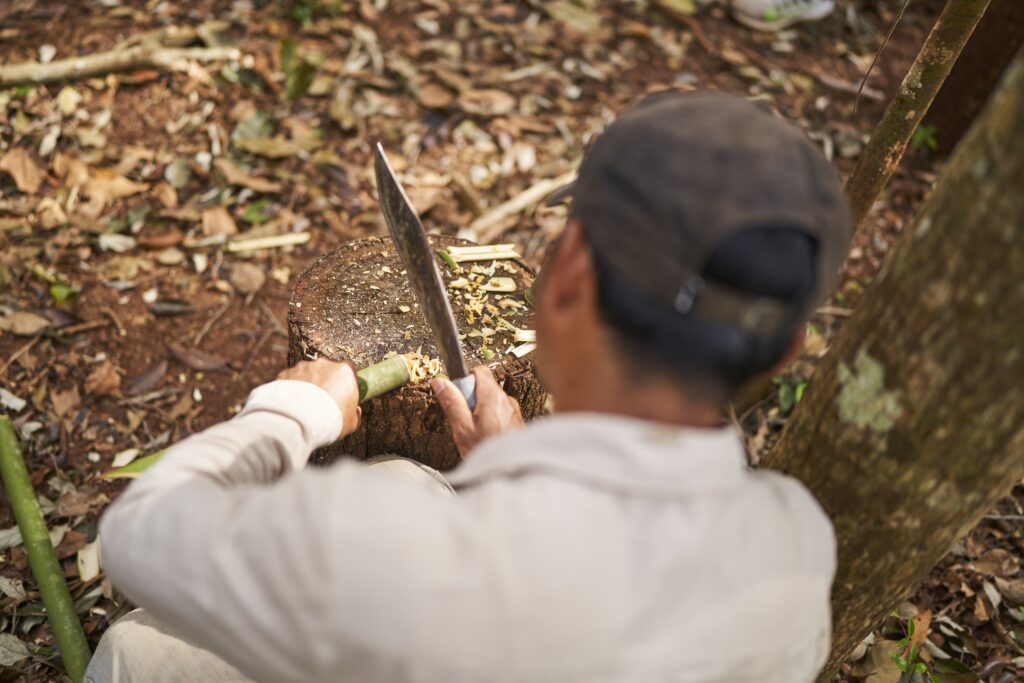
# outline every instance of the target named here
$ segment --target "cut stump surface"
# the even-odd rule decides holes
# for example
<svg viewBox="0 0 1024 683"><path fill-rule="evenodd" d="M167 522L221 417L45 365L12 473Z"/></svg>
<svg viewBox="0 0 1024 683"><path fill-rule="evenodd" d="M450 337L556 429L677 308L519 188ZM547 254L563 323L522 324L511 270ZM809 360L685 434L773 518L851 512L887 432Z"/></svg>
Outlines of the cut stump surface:
<svg viewBox="0 0 1024 683"><path fill-rule="evenodd" d="M423 357L438 358L433 338L390 239L373 238L349 242L317 260L297 279L289 307L289 365L321 356L337 360L350 359L360 368L377 362L394 353L420 353ZM517 260L460 264L464 272L456 273L438 259L438 264L446 285L469 275L474 265L493 271L493 276L510 278L516 282L516 292L489 293L486 301L494 307L475 311L467 310L464 289L448 289L468 365L488 364L505 390L519 402L526 420L541 414L546 396L536 376L530 354L520 359L506 352L514 343L513 331L497 323L499 317L515 328L532 329L531 310L524 295L534 279L533 271ZM392 454L413 458L440 470L452 469L460 460L447 423L426 382L410 385L366 402L362 407L362 423L357 431L340 442L315 452L312 463L327 464L343 454L363 458ZM432 245L439 249L472 244L455 238L431 236ZM488 361L486 348L494 354Z"/></svg>

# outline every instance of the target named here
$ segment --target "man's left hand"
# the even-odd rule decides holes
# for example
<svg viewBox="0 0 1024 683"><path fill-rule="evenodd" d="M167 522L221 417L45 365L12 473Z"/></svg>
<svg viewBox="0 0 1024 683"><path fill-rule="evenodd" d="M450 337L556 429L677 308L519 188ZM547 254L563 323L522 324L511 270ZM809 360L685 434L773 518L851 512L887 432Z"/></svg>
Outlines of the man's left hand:
<svg viewBox="0 0 1024 683"><path fill-rule="evenodd" d="M352 433L358 428L361 416L361 410L358 405L359 391L354 366L351 361L334 361L324 358L311 361L302 361L278 374L277 379L305 381L316 385L323 389L335 400L342 417L342 431L337 438L342 438Z"/></svg>

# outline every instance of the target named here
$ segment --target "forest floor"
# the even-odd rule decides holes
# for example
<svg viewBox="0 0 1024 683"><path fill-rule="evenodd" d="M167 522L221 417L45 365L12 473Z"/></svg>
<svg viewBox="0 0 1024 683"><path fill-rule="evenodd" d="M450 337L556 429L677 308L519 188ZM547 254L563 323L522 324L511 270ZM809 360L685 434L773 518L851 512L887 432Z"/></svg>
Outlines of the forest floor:
<svg viewBox="0 0 1024 683"><path fill-rule="evenodd" d="M0 7L0 65L90 55L136 43L238 48L238 57L209 62L185 60L171 69L145 66L79 80L0 87L0 401L21 434L30 470L92 644L126 607L94 565L97 518L125 483L98 478L113 467L232 416L249 391L285 367L287 304L292 281L312 260L347 240L385 233L372 185L371 143L382 140L429 229L455 235L522 190L572 171L590 137L645 91L708 88L757 97L806 130L845 176L935 18L935 3L913 3L873 71L857 107L855 92L898 9L897 2L848 0L827 20L774 35L753 33L731 22L721 5L678 0L595 3L564 0L289 2L11 0ZM1024 492L1018 491L951 551L900 611L930 625L925 657L960 658L990 683L1019 680L1024 668L1024 580L1020 576ZM773 442L799 389L934 181L934 160L914 148L852 247L842 286L816 318L803 356L765 397L740 416L755 455ZM5 500L0 506L0 630L28 644L24 652L6 636L0 646L0 680L58 680L50 633ZM475 233L479 239L515 242L534 267L565 220L565 207L531 207ZM902 637L893 618L841 680L897 681L887 641Z"/></svg>

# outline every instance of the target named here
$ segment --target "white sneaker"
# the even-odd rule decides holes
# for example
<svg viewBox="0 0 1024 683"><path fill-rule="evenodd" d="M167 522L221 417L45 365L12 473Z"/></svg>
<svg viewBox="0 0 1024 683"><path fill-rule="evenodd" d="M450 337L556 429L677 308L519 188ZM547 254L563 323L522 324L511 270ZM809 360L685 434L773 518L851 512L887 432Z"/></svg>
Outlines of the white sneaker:
<svg viewBox="0 0 1024 683"><path fill-rule="evenodd" d="M755 30L768 31L775 31L783 29L799 22L819 20L831 13L834 8L834 0L732 0L732 14L737 21Z"/></svg>

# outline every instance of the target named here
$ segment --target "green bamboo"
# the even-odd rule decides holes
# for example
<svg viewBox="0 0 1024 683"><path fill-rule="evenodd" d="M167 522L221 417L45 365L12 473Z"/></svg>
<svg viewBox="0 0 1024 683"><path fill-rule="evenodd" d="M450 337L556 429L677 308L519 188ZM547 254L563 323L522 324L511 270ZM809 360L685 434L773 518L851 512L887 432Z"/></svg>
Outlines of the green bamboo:
<svg viewBox="0 0 1024 683"><path fill-rule="evenodd" d="M408 363L403 356L397 355L356 372L359 394L359 402L363 403L378 396L401 387L410 381ZM124 466L100 475L104 479L127 478L138 478L163 457L165 451L161 450L138 459Z"/></svg>
<svg viewBox="0 0 1024 683"><path fill-rule="evenodd" d="M31 569L43 601L48 620L68 675L77 683L82 680L91 655L84 632L52 544L12 425L8 417L0 415L0 474L21 533Z"/></svg>
<svg viewBox="0 0 1024 683"><path fill-rule="evenodd" d="M403 386L410 381L408 363L403 356L397 355L356 372L359 389L359 402L361 403Z"/></svg>

